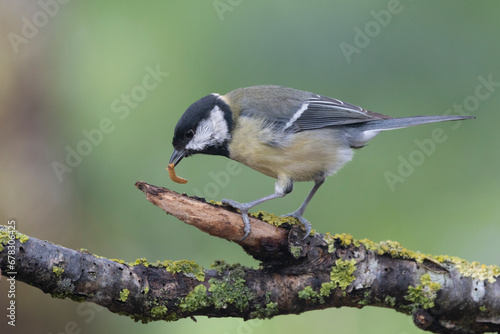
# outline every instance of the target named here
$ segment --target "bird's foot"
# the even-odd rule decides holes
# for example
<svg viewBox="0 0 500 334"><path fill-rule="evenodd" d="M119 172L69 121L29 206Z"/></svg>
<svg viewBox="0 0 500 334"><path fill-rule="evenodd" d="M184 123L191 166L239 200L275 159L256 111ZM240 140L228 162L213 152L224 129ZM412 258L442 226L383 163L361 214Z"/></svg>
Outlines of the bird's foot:
<svg viewBox="0 0 500 334"><path fill-rule="evenodd" d="M297 211L294 212L289 214L283 215L281 216L284 217L291 217L295 218L300 221L300 223L304 226L305 232L305 236L301 239L303 240L309 236L311 231L311 223L306 219L302 216L302 214Z"/></svg>
<svg viewBox="0 0 500 334"><path fill-rule="evenodd" d="M244 235L240 240L241 241L245 239L247 237L251 230L250 223L249 224L248 210L252 207L245 203L240 203L236 201L228 199L222 199L221 202L230 206L236 209L240 210L243 219L244 225L244 230L245 234Z"/></svg>

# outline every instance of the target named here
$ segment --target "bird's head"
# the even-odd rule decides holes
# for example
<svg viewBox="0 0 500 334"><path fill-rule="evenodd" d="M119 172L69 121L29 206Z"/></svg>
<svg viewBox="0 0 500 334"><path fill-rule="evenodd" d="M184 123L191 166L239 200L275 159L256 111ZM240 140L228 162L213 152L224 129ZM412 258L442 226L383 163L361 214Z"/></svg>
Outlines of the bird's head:
<svg viewBox="0 0 500 334"><path fill-rule="evenodd" d="M185 157L198 153L227 156L229 155L227 145L231 138L231 131L233 123L232 114L230 108L218 94L210 94L193 103L185 112L179 120L174 131L173 143L174 151L170 159L170 163L176 165Z"/></svg>

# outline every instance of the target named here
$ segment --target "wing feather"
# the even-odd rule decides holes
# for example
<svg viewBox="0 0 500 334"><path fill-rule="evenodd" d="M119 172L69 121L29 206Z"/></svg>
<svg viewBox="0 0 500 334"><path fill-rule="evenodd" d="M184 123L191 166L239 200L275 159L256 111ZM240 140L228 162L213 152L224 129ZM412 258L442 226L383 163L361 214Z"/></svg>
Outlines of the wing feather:
<svg viewBox="0 0 500 334"><path fill-rule="evenodd" d="M302 112L292 123L288 122L288 128L296 132L318 129L327 127L366 122L371 120L388 119L392 117L372 112L358 106L341 101L337 99L316 95L309 99L306 103L308 103L307 109ZM288 120L293 120L293 116Z"/></svg>
<svg viewBox="0 0 500 334"><path fill-rule="evenodd" d="M296 132L357 123L362 123L373 120L388 119L392 117L372 112L360 107L340 100L290 88L269 85L241 88L230 92L224 98L239 108L235 108L233 112L241 117L259 118L264 120L266 125L289 132Z"/></svg>

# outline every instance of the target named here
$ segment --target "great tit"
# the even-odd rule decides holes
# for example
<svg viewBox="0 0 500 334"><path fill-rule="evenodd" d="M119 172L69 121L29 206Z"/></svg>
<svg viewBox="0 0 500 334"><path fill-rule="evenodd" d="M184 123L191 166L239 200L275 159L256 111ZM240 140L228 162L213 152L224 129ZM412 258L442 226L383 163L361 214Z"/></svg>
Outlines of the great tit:
<svg viewBox="0 0 500 334"><path fill-rule="evenodd" d="M276 179L274 194L246 203L241 203L223 198L222 202L240 210L244 223L244 240L251 230L248 217L248 210L257 205L269 200L282 197L291 192L295 181L314 181L314 186L300 207L293 213L286 215L294 217L302 223L305 229L305 239L310 233L311 225L303 216L307 205L327 177L335 173L353 157L353 150L364 146L381 131L401 128L428 123L468 119L475 117L454 115L438 116L421 116L398 118L368 111L360 107L329 97L285 87L270 85L262 85L233 90L225 95L213 94L206 96L189 106L176 125L173 140L174 151L170 159L170 163L176 165L184 158L198 153L224 156L244 164L253 169Z"/></svg>

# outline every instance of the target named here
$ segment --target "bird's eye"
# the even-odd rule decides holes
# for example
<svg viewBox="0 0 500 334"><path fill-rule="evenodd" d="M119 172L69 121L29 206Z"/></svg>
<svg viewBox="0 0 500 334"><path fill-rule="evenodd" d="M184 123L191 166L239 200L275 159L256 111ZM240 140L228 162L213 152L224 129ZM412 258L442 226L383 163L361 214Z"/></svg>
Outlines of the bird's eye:
<svg viewBox="0 0 500 334"><path fill-rule="evenodd" d="M194 136L194 132L193 130L189 130L185 133L185 137L189 139L193 138Z"/></svg>

